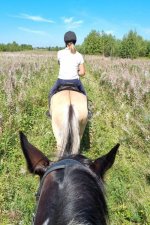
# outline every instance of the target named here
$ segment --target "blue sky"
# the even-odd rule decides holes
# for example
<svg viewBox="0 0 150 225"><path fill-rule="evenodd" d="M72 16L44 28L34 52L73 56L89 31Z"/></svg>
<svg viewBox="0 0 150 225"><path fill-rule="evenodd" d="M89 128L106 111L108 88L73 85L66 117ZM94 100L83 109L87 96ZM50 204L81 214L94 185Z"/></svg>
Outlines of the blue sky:
<svg viewBox="0 0 150 225"><path fill-rule="evenodd" d="M150 40L150 0L4 0L0 2L0 43L8 43L14 41L20 44L32 44L34 47L39 46L64 46L63 37L65 32L69 30L76 32L78 40L76 44L81 44L86 36L90 33L91 30L102 31L113 34L117 38L121 38L131 30L136 30L139 35L146 39Z"/></svg>

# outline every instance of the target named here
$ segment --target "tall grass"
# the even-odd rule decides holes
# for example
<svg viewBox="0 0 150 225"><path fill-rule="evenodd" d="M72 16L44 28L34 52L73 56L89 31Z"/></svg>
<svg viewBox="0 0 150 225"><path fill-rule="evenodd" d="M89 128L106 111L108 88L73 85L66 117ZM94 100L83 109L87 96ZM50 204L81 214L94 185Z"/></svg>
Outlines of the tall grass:
<svg viewBox="0 0 150 225"><path fill-rule="evenodd" d="M53 137L50 121L47 118L45 114L48 106L48 93L50 88L56 79L57 67L54 55L49 54L29 53L24 54L20 53L8 53L0 55L1 66L0 71L0 110L1 120L0 149L1 156L0 171L0 214L1 212L0 220L0 224L30 224L34 206L34 194L37 187L37 178L33 183L33 178L26 174L26 167L21 153L18 134L19 130L23 130L30 137L34 137L33 141L35 142L37 146L44 150L47 150L48 156L53 156L55 149L55 141Z"/></svg>
<svg viewBox="0 0 150 225"><path fill-rule="evenodd" d="M93 117L88 124L83 139L81 148L83 154L93 159L105 153L118 142L122 143L114 166L106 177L106 189L110 215L111 225L136 224L146 225L150 224L150 202L148 197L150 196L150 171L149 166L150 132L150 102L149 98L150 86L150 62L147 60L126 60L106 58L95 56L85 56L87 71L86 78L82 80L87 92L89 98L92 102ZM23 130L28 136L29 140L46 154L49 158L53 159L56 151L56 145L50 121L45 115L48 105L47 98L49 90L56 79L58 72L58 66L56 60L56 53L44 52L31 52L24 53L1 53L0 56L0 224L3 225L31 224L32 216L35 206L34 192L35 194L38 184L38 178L28 174L23 156L20 147L18 135L18 130Z"/></svg>
<svg viewBox="0 0 150 225"><path fill-rule="evenodd" d="M90 95L95 109L93 119L91 123L92 143L92 153L89 151L89 155L94 154L99 155L98 146L105 150L114 144L113 143L118 141L121 143L120 152L118 158L119 162L116 162L115 168L110 173L107 177L109 181L107 181L108 200L110 208L110 212L111 224L150 224L150 205L148 197L150 194L150 170L149 166L150 158L150 80L150 62L147 60L129 60L115 59L91 56L86 56L86 61L90 68L89 80L85 81L89 83Z"/></svg>
<svg viewBox="0 0 150 225"><path fill-rule="evenodd" d="M86 60L87 62L91 67L91 72L95 74L99 77L101 82L105 82L109 84L110 84L111 88L112 88L118 91L122 96L126 96L130 101L133 97L134 98L134 102L139 105L139 103L143 105L143 99L149 94L150 90L150 60L145 59L145 60L138 59L134 60L128 59L118 59L102 57L94 56L86 56Z"/></svg>
<svg viewBox="0 0 150 225"><path fill-rule="evenodd" d="M113 97L114 101L120 105L118 109L121 113L125 108L125 118L124 122L121 126L123 130L125 130L129 134L133 132L133 128L135 128L139 134L141 139L144 141L144 151L149 152L150 134L149 129L150 131L150 115L149 111L150 107L150 61L142 59L135 60L125 59L115 59L93 56L86 56L86 60L88 65L90 65L90 71L95 77L96 82L98 82L99 88L101 90L106 89L109 94ZM138 141L136 137L136 143Z"/></svg>

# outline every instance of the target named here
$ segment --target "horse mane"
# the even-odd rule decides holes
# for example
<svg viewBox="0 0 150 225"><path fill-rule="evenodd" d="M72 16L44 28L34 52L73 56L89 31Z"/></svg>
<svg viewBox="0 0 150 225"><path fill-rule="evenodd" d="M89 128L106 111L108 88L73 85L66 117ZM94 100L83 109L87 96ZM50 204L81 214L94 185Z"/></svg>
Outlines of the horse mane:
<svg viewBox="0 0 150 225"><path fill-rule="evenodd" d="M86 166L75 165L66 167L63 173L64 173L63 180L58 181L59 191L57 198L57 204L56 211L57 218L54 222L54 224L65 225L63 224L74 225L106 225L107 223L108 211L106 202L105 197L103 185L102 181ZM90 160L85 159L85 163L90 165ZM84 162L84 158L81 158L80 161ZM72 215L74 215L73 221L72 219ZM81 155L78 156L78 160Z"/></svg>
<svg viewBox="0 0 150 225"><path fill-rule="evenodd" d="M76 115L75 110L72 104L70 104L68 110L67 128L65 131L64 140L62 150L63 148L63 156L70 155L68 154L73 154L75 152L79 153L78 152L80 145L79 128L77 114Z"/></svg>

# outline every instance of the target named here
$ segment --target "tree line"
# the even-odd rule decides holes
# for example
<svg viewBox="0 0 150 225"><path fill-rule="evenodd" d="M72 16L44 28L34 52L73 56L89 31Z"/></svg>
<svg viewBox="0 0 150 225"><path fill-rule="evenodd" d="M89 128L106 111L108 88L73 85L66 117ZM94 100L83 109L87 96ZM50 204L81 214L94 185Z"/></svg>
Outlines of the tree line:
<svg viewBox="0 0 150 225"><path fill-rule="evenodd" d="M0 51L7 52L5 51L12 52L17 51L32 50L33 49L32 45L24 44L18 45L20 44L17 44L14 40L14 42L6 44L0 44Z"/></svg>
<svg viewBox="0 0 150 225"><path fill-rule="evenodd" d="M110 34L106 34L104 31L100 32L94 30L89 33L89 34L84 40L83 44L82 45L78 47L79 51L84 54L96 54L106 56L106 57L111 56L119 57L124 58L130 58L132 59L140 57L150 57L150 41L146 40L145 40L135 31L130 30L122 39L123 40L116 39L115 36L114 36Z"/></svg>
<svg viewBox="0 0 150 225"><path fill-rule="evenodd" d="M77 46L77 48L82 54L101 55L102 55L106 57L112 56L113 57L130 58L132 59L140 57L149 57L150 59L150 40L144 40L142 36L138 35L136 31L130 30L127 34L123 36L122 40L118 39L114 36L112 34L108 34L103 31L101 32L95 31L97 30L92 30L87 36L84 40L82 44ZM19 45L15 41L12 43L4 44L0 44L0 51L16 51L31 50L33 49L32 45L23 44ZM61 47L57 46L55 47L41 48L43 49L51 51L57 51L63 48Z"/></svg>

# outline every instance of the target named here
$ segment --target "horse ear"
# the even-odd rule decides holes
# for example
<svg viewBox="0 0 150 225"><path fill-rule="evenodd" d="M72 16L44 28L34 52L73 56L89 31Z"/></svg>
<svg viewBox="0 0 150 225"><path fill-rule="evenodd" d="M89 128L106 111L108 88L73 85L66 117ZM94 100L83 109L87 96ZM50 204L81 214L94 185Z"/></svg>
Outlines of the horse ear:
<svg viewBox="0 0 150 225"><path fill-rule="evenodd" d="M112 167L113 164L115 160L116 154L120 145L121 144L117 144L105 155L104 155L101 157L95 160L93 164L92 163L91 168L98 176L99 177L103 178L104 175L107 170Z"/></svg>
<svg viewBox="0 0 150 225"><path fill-rule="evenodd" d="M32 173L40 175L40 176L44 174L46 168L50 163L50 162L46 156L39 150L31 144L28 141L27 137L20 131L19 133L20 137L20 141L22 150L26 160L28 168L31 174Z"/></svg>

